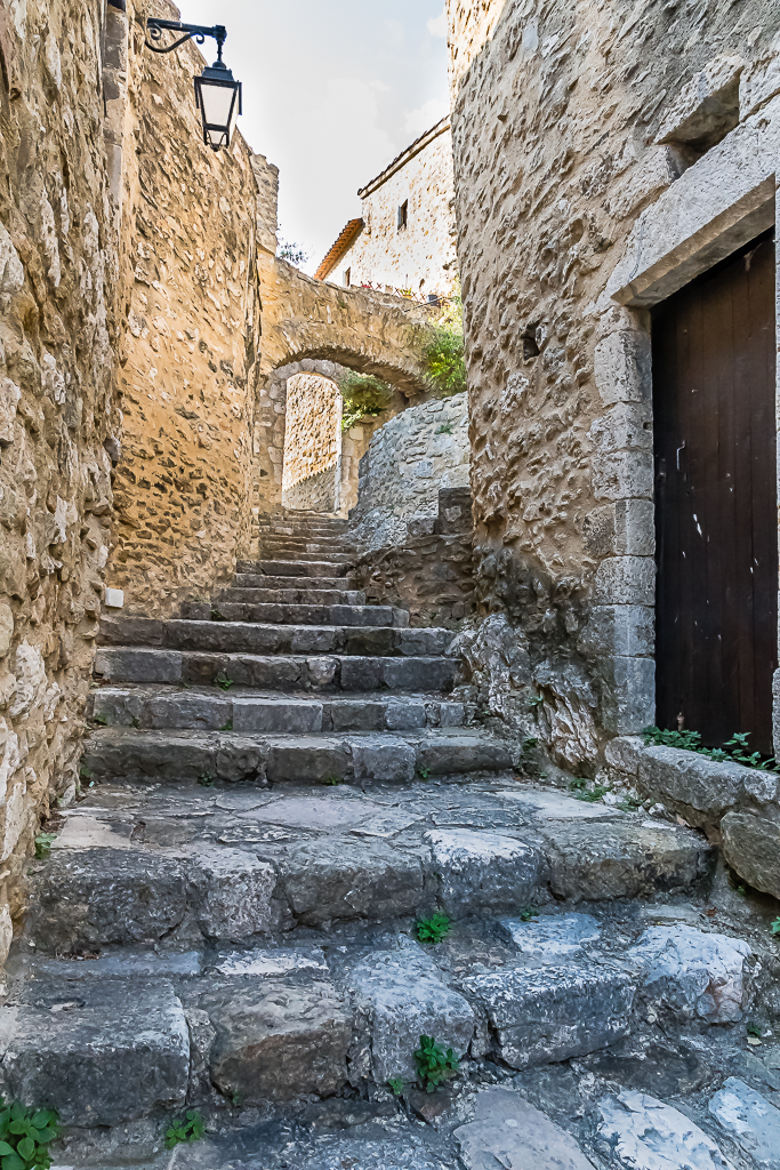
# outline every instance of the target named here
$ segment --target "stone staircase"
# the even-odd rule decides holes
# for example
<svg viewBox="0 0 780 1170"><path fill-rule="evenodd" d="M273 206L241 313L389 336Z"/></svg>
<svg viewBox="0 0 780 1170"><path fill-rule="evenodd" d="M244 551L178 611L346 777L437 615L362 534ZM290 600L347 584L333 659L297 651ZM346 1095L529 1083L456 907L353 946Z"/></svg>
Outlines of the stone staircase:
<svg viewBox="0 0 780 1170"><path fill-rule="evenodd" d="M9 966L7 996L0 1010L0 1088L9 1098L56 1106L69 1130L57 1166L205 1170L421 1170L502 1167L764 1167L732 1125L732 1096L771 1126L780 1079L780 1056L761 1073L745 1038L747 1011L765 1012L773 957L752 921L734 922L725 894L712 906L714 854L703 837L673 823L516 779L507 747L470 723L465 705L449 696L456 678L449 631L411 628L403 611L367 604L349 577L353 554L343 521L300 514L264 525L261 561L239 565L234 585L211 603L193 602L179 621L113 617L104 622L93 703L94 726L84 759L85 799L66 810L50 857L30 864L30 912ZM414 1052L423 1033L454 1049L463 1065L456 1087L430 1097L415 1090ZM207 1139L166 1152L162 1141L171 1118L194 1106L209 1121ZM436 947L417 942L414 923L435 911L451 916L453 933Z"/></svg>

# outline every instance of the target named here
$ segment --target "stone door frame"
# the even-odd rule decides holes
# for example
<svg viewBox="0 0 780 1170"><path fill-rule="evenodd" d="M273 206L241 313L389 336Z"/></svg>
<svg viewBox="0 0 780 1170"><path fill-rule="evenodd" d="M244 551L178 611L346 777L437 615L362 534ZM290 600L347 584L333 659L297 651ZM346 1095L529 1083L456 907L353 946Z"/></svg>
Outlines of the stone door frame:
<svg viewBox="0 0 780 1170"><path fill-rule="evenodd" d="M596 309L599 329L594 357L594 377L605 411L592 426L594 494L612 509L612 553L601 561L596 573L594 618L608 665L613 699L603 714L605 730L617 735L633 732L655 722L655 516L652 363L650 309L775 225L780 210L777 177L780 167L780 97L776 97L740 124L670 185L638 218ZM773 705L775 749L780 753L780 670L775 676ZM776 244L776 339L780 351L780 286ZM776 400L780 420L780 359ZM780 504L780 470L778 466L778 500Z"/></svg>

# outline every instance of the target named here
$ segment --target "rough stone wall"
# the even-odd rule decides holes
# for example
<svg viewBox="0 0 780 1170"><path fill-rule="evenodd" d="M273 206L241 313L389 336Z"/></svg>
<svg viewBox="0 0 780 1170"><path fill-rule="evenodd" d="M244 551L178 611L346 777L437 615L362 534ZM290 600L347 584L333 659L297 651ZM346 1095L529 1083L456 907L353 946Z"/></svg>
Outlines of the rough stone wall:
<svg viewBox="0 0 780 1170"><path fill-rule="evenodd" d="M20 868L42 814L75 788L81 734L101 602L111 500L109 449L114 450L116 419L112 404L115 320L113 302L117 259L105 154L102 50L104 5L90 0L74 5L63 0L0 0L0 539L0 964L10 943L11 919L20 911Z"/></svg>
<svg viewBox="0 0 780 1170"><path fill-rule="evenodd" d="M366 550L407 545L409 536L432 532L439 506L439 491L444 488L468 487L469 478L468 408L466 394L460 394L446 400L433 399L410 408L388 422L375 434L361 463L357 504L350 517L355 536Z"/></svg>
<svg viewBox="0 0 780 1170"><path fill-rule="evenodd" d="M652 721L654 705L654 614L653 462L647 305L653 299L631 283L644 242L652 236L647 272L657 275L663 251L679 243L676 287L696 273L679 256L703 262L701 246L744 192L731 193L724 172L752 174L763 137L768 160L776 147L778 9L767 0L682 4L651 0L630 6L616 0L597 5L564 5L548 0L449 0L459 251L468 353L475 535L482 612L502 619L502 646L509 625L519 666L513 676L520 704L541 698L539 730L572 767L592 758L606 734L630 732ZM652 234L645 219L657 201L664 211L663 227ZM709 200L709 227L698 210Z"/></svg>
<svg viewBox="0 0 780 1170"><path fill-rule="evenodd" d="M299 374L288 379L282 494L282 507L301 508L322 511L335 511L338 507L338 487L340 474L342 395L336 382L317 374Z"/></svg>
<svg viewBox="0 0 780 1170"><path fill-rule="evenodd" d="M358 587L365 590L369 602L396 605L408 609L413 625L459 628L474 610L474 575L473 571L471 499L468 487L442 489L438 492L435 514L412 524L403 544L393 544L361 554L355 569Z"/></svg>
<svg viewBox="0 0 780 1170"><path fill-rule="evenodd" d="M151 604L161 616L175 612L185 597L211 593L216 584L229 578L250 537L255 370L260 316L257 275L258 219L262 220L256 175L259 166L239 134L229 150L215 154L204 145L193 94L193 76L203 68L203 58L192 43L165 57L142 50L147 2L138 2L132 10L128 119L132 126L132 150L125 159L123 239L131 281L125 295L128 326L121 353L122 453L115 480L116 514L108 584L124 590L127 609L145 613ZM157 3L153 14L176 17L174 6Z"/></svg>
<svg viewBox="0 0 780 1170"><path fill-rule="evenodd" d="M366 195L362 203L363 230L330 279L346 285L346 274L349 269L351 284L412 291L416 294L446 296L452 294L457 278L456 229L454 205L454 183L451 132L448 125L399 170ZM406 202L408 206L408 222L405 228L398 228L398 208Z"/></svg>

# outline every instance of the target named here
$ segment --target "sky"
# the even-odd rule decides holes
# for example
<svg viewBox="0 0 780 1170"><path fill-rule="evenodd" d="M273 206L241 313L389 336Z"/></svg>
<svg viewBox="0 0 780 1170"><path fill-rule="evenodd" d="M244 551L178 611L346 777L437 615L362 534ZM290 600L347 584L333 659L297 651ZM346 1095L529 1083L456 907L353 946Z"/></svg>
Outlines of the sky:
<svg viewBox="0 0 780 1170"><path fill-rule="evenodd" d="M184 22L226 25L228 32L224 61L243 83L244 115L238 123L251 148L280 167L280 221L284 238L301 246L311 257L307 270L315 268L348 220L361 213L356 191L381 171L401 150L440 119L448 110L446 31L443 0L230 0L178 0ZM210 61L215 54L213 41L202 46Z"/></svg>

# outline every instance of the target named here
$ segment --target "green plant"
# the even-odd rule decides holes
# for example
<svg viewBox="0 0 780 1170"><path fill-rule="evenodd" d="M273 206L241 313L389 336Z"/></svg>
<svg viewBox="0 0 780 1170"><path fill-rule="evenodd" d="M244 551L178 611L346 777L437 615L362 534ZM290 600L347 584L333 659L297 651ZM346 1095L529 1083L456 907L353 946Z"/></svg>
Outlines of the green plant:
<svg viewBox="0 0 780 1170"><path fill-rule="evenodd" d="M27 1108L18 1102L6 1103L0 1096L0 1170L49 1170L52 1162L47 1146L59 1136L58 1116L55 1110Z"/></svg>
<svg viewBox="0 0 780 1170"><path fill-rule="evenodd" d="M334 775L330 775L321 779L319 782L322 786L326 786L333 787L345 784L343 778Z"/></svg>
<svg viewBox="0 0 780 1170"><path fill-rule="evenodd" d="M287 240L283 233L282 225L278 225L277 232L279 238L278 253L279 258L286 261L296 267L302 267L308 263L310 257L306 251L296 243Z"/></svg>
<svg viewBox="0 0 780 1170"><path fill-rule="evenodd" d="M93 723L94 723L100 726L108 726L108 720L106 716L99 714L94 714L93 717Z"/></svg>
<svg viewBox="0 0 780 1170"><path fill-rule="evenodd" d="M436 434L444 434L451 435L453 432L453 427L451 423L445 423L437 427Z"/></svg>
<svg viewBox="0 0 780 1170"><path fill-rule="evenodd" d="M423 347L423 360L429 383L438 397L448 397L466 390L467 383L461 295L456 295L446 306L437 322L426 331Z"/></svg>
<svg viewBox="0 0 780 1170"><path fill-rule="evenodd" d="M392 390L385 382L373 375L348 371L339 384L343 399L342 428L345 432L365 418L381 416L388 408L392 400Z"/></svg>
<svg viewBox="0 0 780 1170"><path fill-rule="evenodd" d="M165 1141L166 1148L171 1149L180 1144L193 1142L201 1140L205 1133L205 1121L197 1110L188 1110L184 1118L174 1120L166 1132Z"/></svg>
<svg viewBox="0 0 780 1170"><path fill-rule="evenodd" d="M388 1087L395 1097L402 1097L405 1087L405 1083L403 1079L398 1077L394 1077L387 1081Z"/></svg>
<svg viewBox="0 0 780 1170"><path fill-rule="evenodd" d="M210 612L211 614L211 620L217 622L226 622L226 618L218 608L212 607Z"/></svg>
<svg viewBox="0 0 780 1170"><path fill-rule="evenodd" d="M426 918L418 920L416 924L416 935L419 942L426 944L437 944L444 940L451 932L453 926L452 921L447 914L437 912Z"/></svg>
<svg viewBox="0 0 780 1170"><path fill-rule="evenodd" d="M539 910L535 907L529 906L521 909L518 914L518 918L523 922L528 922L539 916Z"/></svg>
<svg viewBox="0 0 780 1170"><path fill-rule="evenodd" d="M763 1031L760 1025L753 1021L749 1021L746 1025L746 1032L748 1036L760 1039L763 1035Z"/></svg>
<svg viewBox="0 0 780 1170"><path fill-rule="evenodd" d="M430 776L430 769L423 767L419 767L417 770L418 777L423 780L428 780Z"/></svg>
<svg viewBox="0 0 780 1170"><path fill-rule="evenodd" d="M49 832L41 832L35 836L35 858L38 860L45 860L49 858L52 846L58 834Z"/></svg>
<svg viewBox="0 0 780 1170"><path fill-rule="evenodd" d="M215 784L215 779L211 774L203 773L198 778L197 783L202 787L213 787Z"/></svg>
<svg viewBox="0 0 780 1170"><path fill-rule="evenodd" d="M603 785L594 784L592 788L589 788L589 781L587 778L579 777L570 782L570 790L575 794L577 799L586 802L595 803L601 800L611 789Z"/></svg>
<svg viewBox="0 0 780 1170"><path fill-rule="evenodd" d="M219 729L223 732L229 732L233 731L233 722L232 718L226 721L226 723Z"/></svg>
<svg viewBox="0 0 780 1170"><path fill-rule="evenodd" d="M234 681L228 676L223 669L214 679L214 683L224 691L228 691L235 685Z"/></svg>
<svg viewBox="0 0 780 1170"><path fill-rule="evenodd" d="M417 1070L419 1086L427 1093L431 1093L453 1079L459 1070L460 1062L452 1048L445 1049L430 1036L421 1035L419 1042L420 1046L414 1053L414 1059Z"/></svg>
<svg viewBox="0 0 780 1170"><path fill-rule="evenodd" d="M539 741L537 737L528 737L523 740L522 748L523 753L526 753L538 747Z"/></svg>
<svg viewBox="0 0 780 1170"><path fill-rule="evenodd" d="M716 762L732 762L760 770L780 772L780 764L772 757L763 757L759 751L750 752L748 742L751 734L747 732L736 732L721 747L713 748L705 746L700 732L690 730L676 731L665 730L654 726L645 728L642 732L646 745L668 746L701 754Z"/></svg>
<svg viewBox="0 0 780 1170"><path fill-rule="evenodd" d="M780 935L780 917L776 918L771 925L771 930L774 935Z"/></svg>
<svg viewBox="0 0 780 1170"><path fill-rule="evenodd" d="M544 700L543 696L538 695L529 701L529 706L532 711L538 708L543 704Z"/></svg>

